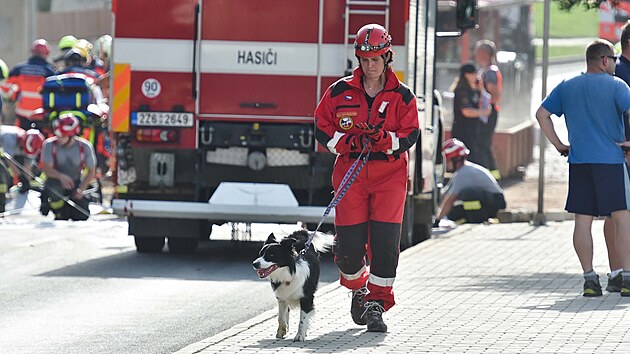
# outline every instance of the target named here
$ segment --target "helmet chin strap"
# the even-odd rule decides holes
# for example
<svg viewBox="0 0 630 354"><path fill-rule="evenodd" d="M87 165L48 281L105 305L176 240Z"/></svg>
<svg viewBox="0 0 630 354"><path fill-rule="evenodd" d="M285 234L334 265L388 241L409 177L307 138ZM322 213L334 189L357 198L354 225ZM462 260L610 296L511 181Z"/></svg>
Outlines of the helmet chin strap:
<svg viewBox="0 0 630 354"><path fill-rule="evenodd" d="M390 50L382 56L385 62L385 68L387 68L387 66L393 62L393 53L390 48ZM389 55L389 58L386 57Z"/></svg>

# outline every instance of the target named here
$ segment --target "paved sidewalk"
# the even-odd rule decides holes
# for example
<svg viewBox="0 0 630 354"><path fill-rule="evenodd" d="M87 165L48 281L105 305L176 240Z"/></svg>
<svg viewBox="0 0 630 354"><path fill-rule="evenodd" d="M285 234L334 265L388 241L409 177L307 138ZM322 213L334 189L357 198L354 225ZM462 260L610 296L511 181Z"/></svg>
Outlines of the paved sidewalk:
<svg viewBox="0 0 630 354"><path fill-rule="evenodd" d="M285 353L326 353L347 352L370 353L506 353L630 353L630 299L605 292L601 298L585 298L581 296L582 284L581 271L571 243L572 220L536 227L523 223L488 225L464 225L420 244L402 253L395 288L397 305L383 316L389 328L388 333L366 333L365 328L354 324L349 315L350 301L347 290L334 283L324 287L317 293L315 301L316 312L305 342L293 342L299 316L297 311L292 311L289 333L286 339L275 339L277 323L276 308L233 328L182 349L177 353L234 353L238 352ZM603 221L596 221L594 226L595 252L595 269L599 274L604 288L606 283L607 260L602 231ZM271 291L260 296L273 296Z"/></svg>

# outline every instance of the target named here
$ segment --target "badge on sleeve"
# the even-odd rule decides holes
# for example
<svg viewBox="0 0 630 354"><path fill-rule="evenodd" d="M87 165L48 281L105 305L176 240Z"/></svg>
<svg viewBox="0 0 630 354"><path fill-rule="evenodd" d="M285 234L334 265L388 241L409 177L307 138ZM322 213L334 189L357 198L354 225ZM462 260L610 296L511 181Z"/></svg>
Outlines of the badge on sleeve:
<svg viewBox="0 0 630 354"><path fill-rule="evenodd" d="M351 129L354 125L353 119L350 117L341 117L339 121L339 125L343 130L347 130Z"/></svg>
<svg viewBox="0 0 630 354"><path fill-rule="evenodd" d="M339 112L335 115L339 118L339 124L340 128L344 130L348 130L351 129L354 125L353 117L358 115L358 112Z"/></svg>

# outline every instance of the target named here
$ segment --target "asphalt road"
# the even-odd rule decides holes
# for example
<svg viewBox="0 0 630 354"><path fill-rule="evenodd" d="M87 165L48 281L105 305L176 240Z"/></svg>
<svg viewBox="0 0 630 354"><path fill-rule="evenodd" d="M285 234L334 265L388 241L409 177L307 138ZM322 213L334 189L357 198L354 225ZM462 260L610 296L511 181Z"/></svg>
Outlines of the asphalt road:
<svg viewBox="0 0 630 354"><path fill-rule="evenodd" d="M127 236L126 221L103 216L95 216L93 220L82 222L53 221L51 216L45 218L37 214L35 199L26 204L22 213L0 219L0 353L171 353L255 316L274 307L276 302L267 280L259 280L251 265L260 248L261 242L230 242L230 227L214 227L213 236L223 239L201 244L197 252L191 255L155 254L137 254L132 237ZM322 285L337 280L338 274L330 256L323 257ZM284 228L277 225L253 226L253 239L265 239L270 229ZM288 231L295 226L284 226Z"/></svg>

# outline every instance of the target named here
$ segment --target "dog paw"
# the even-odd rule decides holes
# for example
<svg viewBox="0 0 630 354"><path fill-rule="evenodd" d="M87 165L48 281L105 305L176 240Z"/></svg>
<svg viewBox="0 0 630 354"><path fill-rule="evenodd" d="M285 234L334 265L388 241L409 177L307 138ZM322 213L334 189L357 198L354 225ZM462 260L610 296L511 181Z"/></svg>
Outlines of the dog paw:
<svg viewBox="0 0 630 354"><path fill-rule="evenodd" d="M304 334L298 333L295 337L293 341L296 342L300 342L305 341L306 337L306 335Z"/></svg>
<svg viewBox="0 0 630 354"><path fill-rule="evenodd" d="M280 327L277 331L276 335L277 336L275 337L280 339L285 337L287 332L286 329L280 329Z"/></svg>

